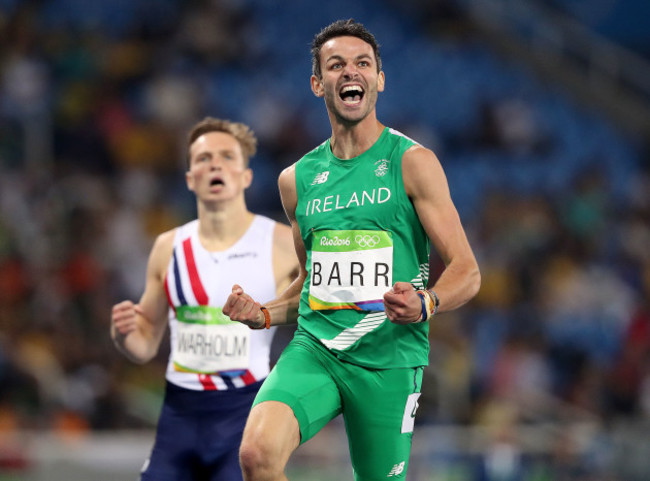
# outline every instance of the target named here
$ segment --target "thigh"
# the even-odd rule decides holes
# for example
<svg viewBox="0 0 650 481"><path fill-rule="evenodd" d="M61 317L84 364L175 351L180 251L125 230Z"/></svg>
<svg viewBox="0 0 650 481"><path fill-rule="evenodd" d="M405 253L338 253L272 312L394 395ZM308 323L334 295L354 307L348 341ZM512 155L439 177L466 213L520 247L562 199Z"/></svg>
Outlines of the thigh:
<svg viewBox="0 0 650 481"><path fill-rule="evenodd" d="M291 408L300 428L301 443L305 442L312 437L332 419L341 413L341 396L328 368L328 353L314 341L297 336L287 346L257 395L254 406L266 401L275 401L285 404Z"/></svg>
<svg viewBox="0 0 650 481"><path fill-rule="evenodd" d="M216 464L207 468L202 469L205 473L204 475L198 476L194 479L202 479L212 481L242 481L243 477L241 467L239 461L239 444L233 444L228 452L223 453Z"/></svg>
<svg viewBox="0 0 650 481"><path fill-rule="evenodd" d="M150 458L146 461L141 474L141 481L189 481L193 479L191 466L195 463L196 455L194 448L196 439L196 428L193 422L180 415L174 410L164 404L158 423L154 444Z"/></svg>
<svg viewBox="0 0 650 481"><path fill-rule="evenodd" d="M198 421L199 427L200 445L196 448L200 454L200 466L197 468L202 475L196 475L195 479L215 481L242 481L242 475L239 460L239 449L245 424L257 390L238 389L231 392L227 397L206 400L214 405L214 410L202 412Z"/></svg>
<svg viewBox="0 0 650 481"><path fill-rule="evenodd" d="M373 370L353 366L348 368L347 376L351 379L343 390L343 414L350 447L350 453L356 480L370 481L390 479L405 479L411 448L415 413L420 392L422 376L422 368Z"/></svg>

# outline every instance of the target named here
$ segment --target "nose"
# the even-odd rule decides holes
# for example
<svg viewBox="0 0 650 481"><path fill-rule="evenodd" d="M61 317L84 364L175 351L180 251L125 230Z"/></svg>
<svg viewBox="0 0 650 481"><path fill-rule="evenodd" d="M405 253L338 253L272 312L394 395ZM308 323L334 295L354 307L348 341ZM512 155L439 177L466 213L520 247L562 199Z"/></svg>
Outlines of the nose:
<svg viewBox="0 0 650 481"><path fill-rule="evenodd" d="M357 75L357 69L356 67L353 63L349 62L351 63L346 63L343 69L343 75L349 78L352 78Z"/></svg>

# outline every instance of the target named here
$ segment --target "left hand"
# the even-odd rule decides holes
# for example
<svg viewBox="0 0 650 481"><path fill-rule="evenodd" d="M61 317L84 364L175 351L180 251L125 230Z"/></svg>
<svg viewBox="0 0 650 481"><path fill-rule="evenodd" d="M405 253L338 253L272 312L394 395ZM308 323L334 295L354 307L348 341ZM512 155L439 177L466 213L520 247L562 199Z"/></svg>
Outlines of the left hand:
<svg viewBox="0 0 650 481"><path fill-rule="evenodd" d="M398 324L409 324L415 322L419 317L422 311L421 299L411 284L406 282L396 282L392 288L384 294L384 303L386 315L391 322Z"/></svg>

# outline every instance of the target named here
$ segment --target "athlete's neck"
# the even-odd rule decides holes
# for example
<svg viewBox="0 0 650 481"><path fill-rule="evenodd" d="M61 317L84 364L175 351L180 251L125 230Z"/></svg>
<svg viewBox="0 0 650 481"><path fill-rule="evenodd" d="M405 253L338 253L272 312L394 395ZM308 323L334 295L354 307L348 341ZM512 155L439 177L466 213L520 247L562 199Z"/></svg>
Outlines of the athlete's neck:
<svg viewBox="0 0 650 481"><path fill-rule="evenodd" d="M219 251L227 249L233 245L245 234L253 220L255 215L247 209L244 202L239 202L216 208L212 208L202 204L198 205L199 216L198 214L199 226L198 231L200 241L203 247L210 251Z"/></svg>
<svg viewBox="0 0 650 481"><path fill-rule="evenodd" d="M338 159L350 159L358 156L362 154L372 147L379 138L384 129L384 125L374 118L372 122L361 122L353 126L347 126L340 124L334 124L332 130L332 135L330 141L332 152Z"/></svg>

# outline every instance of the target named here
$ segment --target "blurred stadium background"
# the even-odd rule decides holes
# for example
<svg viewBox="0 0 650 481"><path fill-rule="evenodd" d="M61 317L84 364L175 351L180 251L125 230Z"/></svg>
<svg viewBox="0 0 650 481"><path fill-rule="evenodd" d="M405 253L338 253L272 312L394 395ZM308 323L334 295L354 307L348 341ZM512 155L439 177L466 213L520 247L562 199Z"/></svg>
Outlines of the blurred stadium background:
<svg viewBox="0 0 650 481"><path fill-rule="evenodd" d="M324 107L309 91L311 37L334 19L353 17L367 25L381 43L388 86L377 107L381 120L435 150L447 172L453 195L483 270L483 286L478 298L457 313L442 315L431 331L431 356L415 434L409 481L647 481L650 477L650 156L650 3L644 0L332 0L316 3L297 0L0 0L0 480L133 480L149 450L161 400L166 350L149 366L130 365L113 347L108 337L109 311L115 301L140 296L147 256L155 234L193 217L195 205L183 181L185 130L206 114L249 123L260 137L260 151L253 161L255 181L247 196L252 209L284 221L276 188L277 174L330 134ZM289 468L294 480L352 479L342 427L336 422L298 451Z"/></svg>

